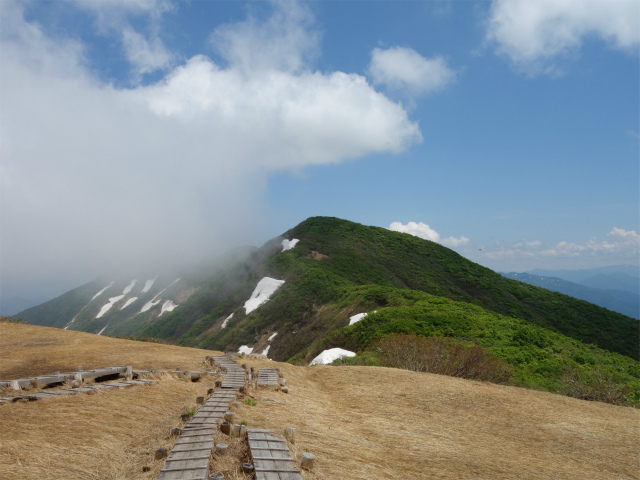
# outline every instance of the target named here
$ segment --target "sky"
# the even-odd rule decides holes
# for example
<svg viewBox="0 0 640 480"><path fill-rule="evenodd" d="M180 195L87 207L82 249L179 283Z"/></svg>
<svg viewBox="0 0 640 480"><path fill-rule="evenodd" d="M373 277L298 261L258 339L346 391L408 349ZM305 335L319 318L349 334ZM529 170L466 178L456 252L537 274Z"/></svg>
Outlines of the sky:
<svg viewBox="0 0 640 480"><path fill-rule="evenodd" d="M635 0L348 1L64 0L0 0L0 291L3 297L54 297L111 269L138 269L194 262L244 244L260 245L312 216L332 216L421 236L453 249L477 263L502 272L547 268L578 269L639 262L640 38L640 3Z"/></svg>

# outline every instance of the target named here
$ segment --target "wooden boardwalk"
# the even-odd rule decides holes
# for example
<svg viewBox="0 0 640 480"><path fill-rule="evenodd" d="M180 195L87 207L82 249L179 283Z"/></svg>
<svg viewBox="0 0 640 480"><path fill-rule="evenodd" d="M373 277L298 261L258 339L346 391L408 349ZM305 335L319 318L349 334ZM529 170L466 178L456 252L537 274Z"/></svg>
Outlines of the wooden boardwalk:
<svg viewBox="0 0 640 480"><path fill-rule="evenodd" d="M227 356L215 356L209 358L216 363L226 372L222 385L222 389L231 389L236 390L246 385L245 380L245 370L239 366Z"/></svg>
<svg viewBox="0 0 640 480"><path fill-rule="evenodd" d="M214 436L220 421L229 409L230 405L237 397L236 389L244 385L244 370L227 357L213 357L218 364L226 371L225 382L229 375L233 375L233 382L223 383L222 389L216 390L213 394L184 427L183 431L167 459L157 480L203 480L208 478L210 460L214 442ZM242 382L236 379L238 369L242 375Z"/></svg>
<svg viewBox="0 0 640 480"><path fill-rule="evenodd" d="M302 476L289 452L286 441L274 435L272 431L260 429L248 429L247 432L249 447L254 467L255 476L256 480L302 480Z"/></svg>
<svg viewBox="0 0 640 480"><path fill-rule="evenodd" d="M267 369L263 368L258 370L257 381L257 386L265 386L274 387L277 389L279 385L278 378L277 369Z"/></svg>
<svg viewBox="0 0 640 480"><path fill-rule="evenodd" d="M88 370L83 370L74 372L60 373L35 377L26 377L15 380L20 387L27 387L33 385L39 387L64 383L65 381L97 379L112 377L116 378L127 373L127 366L115 366ZM11 386L12 381L0 380L0 388L6 388Z"/></svg>
<svg viewBox="0 0 640 480"><path fill-rule="evenodd" d="M48 392L44 392L29 394L25 394L12 397L6 397L0 398L0 404L3 403L15 402L21 400L25 400L34 401L42 398L61 395L64 395L95 391L101 389L125 387L129 387L137 385L153 385L155 382L151 380L141 379L122 382L118 382L101 384L68 389L55 390Z"/></svg>

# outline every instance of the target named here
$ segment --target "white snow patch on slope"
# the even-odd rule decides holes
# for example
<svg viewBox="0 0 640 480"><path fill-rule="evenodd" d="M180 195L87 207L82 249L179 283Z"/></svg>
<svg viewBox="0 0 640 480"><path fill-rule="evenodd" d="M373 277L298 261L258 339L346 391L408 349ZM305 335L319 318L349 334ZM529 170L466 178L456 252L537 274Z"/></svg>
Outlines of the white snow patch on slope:
<svg viewBox="0 0 640 480"><path fill-rule="evenodd" d="M269 342L272 341L273 337L274 339L276 335L277 336L278 333L276 332L277 333L273 333L268 339Z"/></svg>
<svg viewBox="0 0 640 480"><path fill-rule="evenodd" d="M129 299L125 302L125 304L121 307L121 311L122 310L133 303L135 301L139 298L137 297L133 297Z"/></svg>
<svg viewBox="0 0 640 480"><path fill-rule="evenodd" d="M257 285L252 294L250 299L245 302L244 306L246 310L246 314L248 314L263 304L267 302L270 296L281 286L286 282L283 280L278 280L268 277L264 277Z"/></svg>
<svg viewBox="0 0 640 480"><path fill-rule="evenodd" d="M224 329L227 325L229 321L233 316L235 314L231 313L223 322L221 326L221 329Z"/></svg>
<svg viewBox="0 0 640 480"><path fill-rule="evenodd" d="M324 365L332 363L335 359L346 357L352 357L356 355L355 353L344 349L338 348L332 348L324 351L312 360L309 366L316 365Z"/></svg>
<svg viewBox="0 0 640 480"><path fill-rule="evenodd" d="M107 325L98 332L98 335L101 335L109 325L108 323Z"/></svg>
<svg viewBox="0 0 640 480"><path fill-rule="evenodd" d="M367 316L367 313L361 313L350 317L350 320L349 325L352 325L360 321Z"/></svg>
<svg viewBox="0 0 640 480"><path fill-rule="evenodd" d="M101 318L114 304L122 299L126 295L120 295L118 296L109 298L109 300L107 304L103 305L103 306L98 314L95 318Z"/></svg>
<svg viewBox="0 0 640 480"><path fill-rule="evenodd" d="M238 351L239 354L251 354L254 348L244 345L240 347Z"/></svg>
<svg viewBox="0 0 640 480"><path fill-rule="evenodd" d="M266 356L267 355L270 348L270 344L269 346L267 346L265 350L262 352L263 353L261 354Z"/></svg>
<svg viewBox="0 0 640 480"><path fill-rule="evenodd" d="M353 325L353 324L357 323L363 319L369 314L367 313L361 313L350 317L350 320L349 325ZM373 312L374 313L378 312L377 311L377 310Z"/></svg>
<svg viewBox="0 0 640 480"><path fill-rule="evenodd" d="M147 280L143 289L140 293L143 294L148 292L151 288L157 278L157 276L152 279L148 280Z"/></svg>
<svg viewBox="0 0 640 480"><path fill-rule="evenodd" d="M285 251L293 249L295 246L299 241L299 239L294 239L290 240L284 239L282 242L282 246L283 248L281 253Z"/></svg>
<svg viewBox="0 0 640 480"><path fill-rule="evenodd" d="M114 281L111 281L111 283L102 289L93 296L92 299L93 300L99 296L110 287L113 285Z"/></svg>
<svg viewBox="0 0 640 480"><path fill-rule="evenodd" d="M144 305L141 310L140 313L146 312L147 311L158 304L162 301L161 299L156 301L156 299L167 289L164 289L160 292L151 300Z"/></svg>
<svg viewBox="0 0 640 480"><path fill-rule="evenodd" d="M133 279L130 284L126 287L125 288L122 293L125 295L131 292L131 291L137 282L137 279Z"/></svg>
<svg viewBox="0 0 640 480"><path fill-rule="evenodd" d="M143 313L147 311L153 307L160 303L161 300L155 301L151 300L144 305L141 310L140 313Z"/></svg>
<svg viewBox="0 0 640 480"><path fill-rule="evenodd" d="M158 317L167 311L171 312L172 311L179 305L170 300L166 300L168 301L165 301L161 308L161 311Z"/></svg>

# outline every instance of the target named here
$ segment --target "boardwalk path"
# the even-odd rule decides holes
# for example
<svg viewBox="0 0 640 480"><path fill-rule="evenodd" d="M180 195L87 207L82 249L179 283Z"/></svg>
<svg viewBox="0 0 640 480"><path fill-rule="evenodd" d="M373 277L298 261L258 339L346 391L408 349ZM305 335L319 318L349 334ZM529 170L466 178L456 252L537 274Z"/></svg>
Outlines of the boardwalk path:
<svg viewBox="0 0 640 480"><path fill-rule="evenodd" d="M210 458L213 446L215 433L219 422L228 410L231 402L235 400L237 395L237 389L245 385L244 380L245 375L244 370L226 356L220 357L207 357L214 362L218 363L226 372L222 387L214 393L186 425L183 432L176 443L159 475L158 480L202 480L208 478Z"/></svg>
<svg viewBox="0 0 640 480"><path fill-rule="evenodd" d="M0 398L0 403L15 402L21 400L25 400L34 401L42 398L60 395L64 395L80 393L85 393L102 389L124 387L129 387L137 385L151 385L155 382L151 380L141 379L139 380L132 380L124 382L105 383L105 384L87 386L76 388L64 389L38 393L18 395L19 396Z"/></svg>
<svg viewBox="0 0 640 480"><path fill-rule="evenodd" d="M41 387L45 387L50 385L61 384L67 381L77 380L81 381L97 379L116 378L127 374L127 369L132 367L120 366L115 366L88 370L80 370L75 372L63 373L57 372L51 375L40 376L36 377L25 377L13 381L0 380L0 388L4 388L11 387L12 382L14 382L21 387L36 386Z"/></svg>
<svg viewBox="0 0 640 480"><path fill-rule="evenodd" d="M247 432L249 446L256 476L256 480L303 480L300 472L296 467L296 461L291 457L286 441L274 435L272 431L259 429L248 429Z"/></svg>
<svg viewBox="0 0 640 480"><path fill-rule="evenodd" d="M277 369L267 369L263 368L258 370L257 381L257 386L265 386L274 387L277 389L279 385L278 378Z"/></svg>

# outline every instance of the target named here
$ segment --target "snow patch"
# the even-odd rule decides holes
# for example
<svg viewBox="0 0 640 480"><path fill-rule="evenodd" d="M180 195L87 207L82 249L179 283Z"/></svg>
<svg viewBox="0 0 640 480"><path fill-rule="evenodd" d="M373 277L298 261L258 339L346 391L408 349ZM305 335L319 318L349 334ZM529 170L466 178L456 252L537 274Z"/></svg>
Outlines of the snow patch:
<svg viewBox="0 0 640 480"><path fill-rule="evenodd" d="M252 353L253 349L252 347L249 347L245 345L244 345L240 347L238 351L239 354L247 354L247 355Z"/></svg>
<svg viewBox="0 0 640 480"><path fill-rule="evenodd" d="M98 332L98 335L101 335L109 325L108 323L107 325Z"/></svg>
<svg viewBox="0 0 640 480"><path fill-rule="evenodd" d="M152 279L148 280L147 280L144 287L140 293L143 294L148 292L151 288L156 280L158 276L157 276Z"/></svg>
<svg viewBox="0 0 640 480"><path fill-rule="evenodd" d="M324 365L332 363L334 360L345 357L354 357L356 354L353 352L344 349L338 348L332 348L324 351L312 360L309 366L316 365Z"/></svg>
<svg viewBox="0 0 640 480"><path fill-rule="evenodd" d="M276 335L277 336L278 333L276 332L277 333L273 333L268 339L269 342L272 341L273 337L274 339Z"/></svg>
<svg viewBox="0 0 640 480"><path fill-rule="evenodd" d="M111 281L111 283L102 289L92 297L92 301L93 300L99 296L110 287L113 285L114 281Z"/></svg>
<svg viewBox="0 0 640 480"><path fill-rule="evenodd" d="M231 313L223 322L222 326L221 324L221 329L224 329L227 325L229 321L233 316L235 314Z"/></svg>
<svg viewBox="0 0 640 480"><path fill-rule="evenodd" d="M98 314L95 318L101 318L114 304L122 299L126 295L120 295L118 296L109 298L109 300L107 304L103 305L103 306Z"/></svg>
<svg viewBox="0 0 640 480"><path fill-rule="evenodd" d="M133 279L130 284L126 287L125 288L122 293L125 295L131 292L131 291L137 282L137 279Z"/></svg>
<svg viewBox="0 0 640 480"><path fill-rule="evenodd" d="M349 325L354 325L352 324L357 323L365 317L368 315L365 313L359 313L359 314L352 316L354 317L349 317Z"/></svg>
<svg viewBox="0 0 640 480"><path fill-rule="evenodd" d="M172 311L179 305L170 300L166 300L168 301L165 301L161 308L161 311L158 317L167 311L171 312Z"/></svg>
<svg viewBox="0 0 640 480"><path fill-rule="evenodd" d="M153 307L159 304L161 300L156 301L152 300L151 300L144 305L141 310L140 313L143 313L149 310Z"/></svg>
<svg viewBox="0 0 640 480"><path fill-rule="evenodd" d="M134 302L139 298L137 297L133 297L129 299L125 302L125 304L121 307L121 311L122 310L133 303Z"/></svg>
<svg viewBox="0 0 640 480"><path fill-rule="evenodd" d="M167 289L163 289L163 290L153 297L153 299L146 303L142 308L140 312L141 313L148 311L148 310L157 305L162 301L161 299L156 301L156 299Z"/></svg>
<svg viewBox="0 0 640 480"><path fill-rule="evenodd" d="M281 253L294 248L299 241L299 239L294 239L290 240L284 239L282 242L282 246L283 248L281 252Z"/></svg>
<svg viewBox="0 0 640 480"><path fill-rule="evenodd" d="M361 313L350 317L350 320L349 325L353 325L353 324L357 323L363 319L369 314L367 313ZM374 313L378 312L377 311L377 310L373 312Z"/></svg>
<svg viewBox="0 0 640 480"><path fill-rule="evenodd" d="M267 355L270 348L270 344L269 346L267 346L265 350L262 352L263 353L261 354L266 356Z"/></svg>
<svg viewBox="0 0 640 480"><path fill-rule="evenodd" d="M286 282L283 280L278 280L268 277L264 277L257 285L252 294L250 299L245 302L244 306L246 310L246 314L248 314L263 304L267 302L270 296L281 286Z"/></svg>

